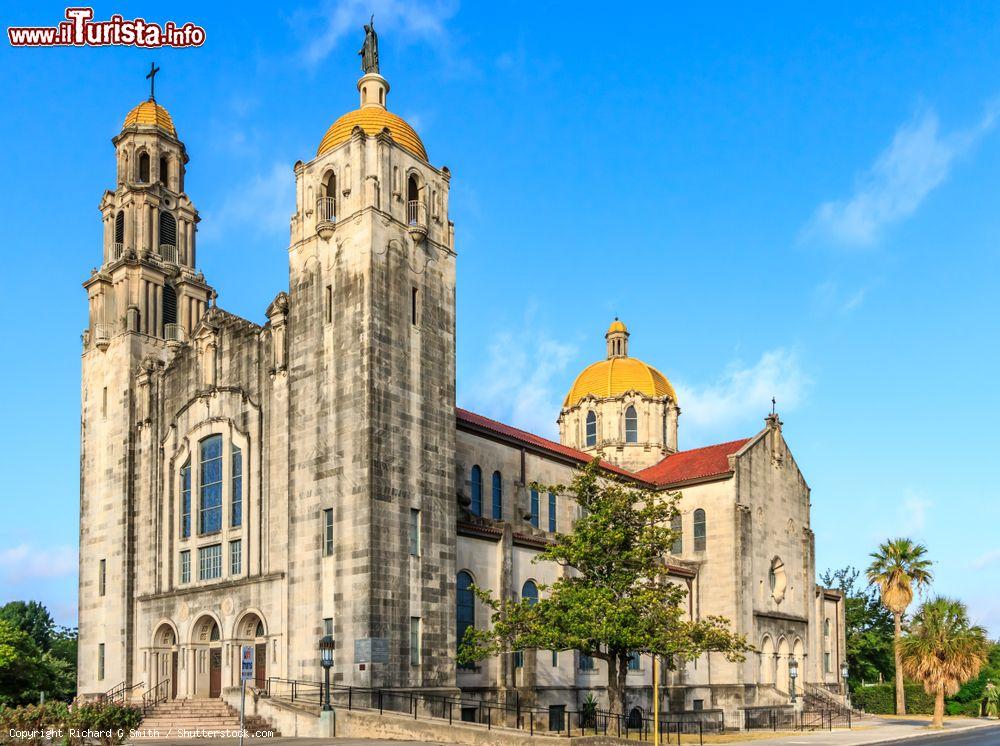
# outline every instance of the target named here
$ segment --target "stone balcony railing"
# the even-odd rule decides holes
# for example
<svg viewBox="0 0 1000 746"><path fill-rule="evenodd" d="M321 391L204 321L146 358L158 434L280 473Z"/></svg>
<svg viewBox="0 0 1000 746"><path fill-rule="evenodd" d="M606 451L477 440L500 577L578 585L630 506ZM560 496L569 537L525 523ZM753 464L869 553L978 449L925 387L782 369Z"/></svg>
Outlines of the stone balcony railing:
<svg viewBox="0 0 1000 746"><path fill-rule="evenodd" d="M160 243L159 248L159 254L162 261L171 264L178 264L178 253L176 245Z"/></svg>

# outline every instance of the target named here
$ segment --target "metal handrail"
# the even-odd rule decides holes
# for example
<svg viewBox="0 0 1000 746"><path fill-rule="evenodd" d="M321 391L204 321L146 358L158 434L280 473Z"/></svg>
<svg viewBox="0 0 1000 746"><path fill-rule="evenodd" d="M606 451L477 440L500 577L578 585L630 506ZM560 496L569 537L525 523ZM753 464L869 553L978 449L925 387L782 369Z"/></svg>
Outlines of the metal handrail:
<svg viewBox="0 0 1000 746"><path fill-rule="evenodd" d="M144 693L142 699L142 709L145 716L151 709L161 702L165 702L168 698L170 679L165 678Z"/></svg>
<svg viewBox="0 0 1000 746"><path fill-rule="evenodd" d="M407 203L407 224L411 226L415 226L420 224L419 205L419 200L409 200Z"/></svg>
<svg viewBox="0 0 1000 746"><path fill-rule="evenodd" d="M104 322L94 323L94 336L96 341L108 341L114 334L114 324Z"/></svg>
<svg viewBox="0 0 1000 746"><path fill-rule="evenodd" d="M124 243L120 242L113 242L112 245L110 260L113 261L120 259L124 254Z"/></svg>
<svg viewBox="0 0 1000 746"><path fill-rule="evenodd" d="M161 243L159 246L159 252L161 259L165 262L172 264L178 264L178 253L176 245Z"/></svg>
<svg viewBox="0 0 1000 746"><path fill-rule="evenodd" d="M336 202L334 197L318 197L316 206L317 218L317 223L336 223Z"/></svg>

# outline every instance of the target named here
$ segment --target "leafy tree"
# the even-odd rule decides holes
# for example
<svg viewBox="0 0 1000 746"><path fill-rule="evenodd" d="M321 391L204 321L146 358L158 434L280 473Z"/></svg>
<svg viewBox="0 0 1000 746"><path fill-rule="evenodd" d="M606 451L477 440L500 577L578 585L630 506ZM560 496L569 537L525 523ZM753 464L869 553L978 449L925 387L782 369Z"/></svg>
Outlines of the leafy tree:
<svg viewBox="0 0 1000 746"><path fill-rule="evenodd" d="M883 543L876 552L871 554L872 561L867 571L868 580L880 588L882 602L894 616L896 705L898 714L905 714L905 696L899 645L902 632L902 617L913 599L914 587L922 588L928 586L933 577L930 571L931 561L925 558L926 549L923 545L913 543L909 538L896 538Z"/></svg>
<svg viewBox="0 0 1000 746"><path fill-rule="evenodd" d="M0 618L0 704L9 705L32 701L31 695L38 690L44 679L43 668L41 664L41 652L38 646L28 633L16 627L6 620Z"/></svg>
<svg viewBox="0 0 1000 746"><path fill-rule="evenodd" d="M990 717L1000 717L1000 686L997 686L992 680L986 684L984 695L985 695L986 715Z"/></svg>
<svg viewBox="0 0 1000 746"><path fill-rule="evenodd" d="M943 727L945 696L956 693L963 682L975 677L988 659L989 645L985 630L979 626L971 625L964 604L948 598L940 597L923 604L914 617L909 627L909 633L898 642L897 649L903 673L923 683L926 692L936 695L932 727Z"/></svg>
<svg viewBox="0 0 1000 746"><path fill-rule="evenodd" d="M893 665L894 625L892 613L881 604L879 590L871 584L861 584L861 571L849 566L835 571L829 570L819 578L824 587L840 590L844 595L845 602L846 640L846 654L849 667L849 683L855 688L863 681L890 680L893 676Z"/></svg>
<svg viewBox="0 0 1000 746"><path fill-rule="evenodd" d="M3 607L19 623L24 625L25 629L0 615L0 704L26 704L38 701L44 691L46 698L71 701L76 691L77 650L77 632L75 628L49 629L46 636L46 618L51 624L51 619L44 607L36 603L11 602ZM36 634L47 640L49 647L44 650L35 638Z"/></svg>
<svg viewBox="0 0 1000 746"><path fill-rule="evenodd" d="M55 626L51 616L44 605L37 601L12 601L0 607L0 619L7 621L17 628L27 633L42 651L47 651L51 645Z"/></svg>
<svg viewBox="0 0 1000 746"><path fill-rule="evenodd" d="M570 487L531 485L541 491L570 492L583 512L568 534L559 534L533 561L552 561L571 571L550 586L542 586L544 598L515 601L505 598L496 599L486 590L475 588L476 595L492 610L490 630L468 628L459 651L459 663L469 663L496 655L526 649L575 650L608 663L608 687L611 709L625 713L625 684L629 659L634 653L692 659L706 652L720 652L731 660L741 660L751 648L742 636L732 633L725 618L711 617L696 621L686 620L685 589L664 580L664 560L675 537L669 522L675 514L679 493L664 494L641 489L602 472L596 458L576 475Z"/></svg>

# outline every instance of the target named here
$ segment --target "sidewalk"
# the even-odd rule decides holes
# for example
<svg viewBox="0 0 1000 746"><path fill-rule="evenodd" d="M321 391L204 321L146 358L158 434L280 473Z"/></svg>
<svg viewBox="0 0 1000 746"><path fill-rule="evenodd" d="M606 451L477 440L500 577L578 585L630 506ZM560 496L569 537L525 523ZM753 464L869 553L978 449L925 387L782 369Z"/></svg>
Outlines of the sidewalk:
<svg viewBox="0 0 1000 746"><path fill-rule="evenodd" d="M808 744L812 746L863 746L869 744L890 744L923 737L942 739L942 745L951 742L950 736L958 736L991 727L990 735L1000 741L1000 724L995 720L960 719L946 720L943 730L932 731L927 728L928 718L915 718L905 720L867 720L860 723L852 730L817 731L813 732L787 732L771 738L755 739L746 743L756 746L791 746L795 744ZM962 739L963 744L970 742Z"/></svg>

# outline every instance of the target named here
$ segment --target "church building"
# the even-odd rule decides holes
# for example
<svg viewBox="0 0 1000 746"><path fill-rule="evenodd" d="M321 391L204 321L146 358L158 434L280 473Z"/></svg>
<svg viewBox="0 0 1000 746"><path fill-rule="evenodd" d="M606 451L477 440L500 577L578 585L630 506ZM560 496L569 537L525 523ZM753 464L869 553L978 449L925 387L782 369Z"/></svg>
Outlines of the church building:
<svg viewBox="0 0 1000 746"><path fill-rule="evenodd" d="M331 634L336 642L333 676L335 683L446 692L495 702L517 692L522 702L575 711L590 692L606 702L604 663L571 651L524 651L463 668L455 663L457 641L468 626L488 624L488 610L471 594L472 583L507 598L532 597L562 569L531 560L556 532L568 531L579 511L570 496L533 491L532 483L567 484L578 468L599 455L607 470L651 489L681 491L678 538L666 562L672 579L687 588L690 617L723 616L758 649L739 664L710 653L663 672L663 706L673 711L722 708L731 718L741 707L788 702L790 660L798 663L799 681L836 690L845 653L843 599L817 585L809 490L773 413L756 434L691 450L677 449L682 406L666 375L632 355L657 356L616 319L594 345L596 362L579 373L562 404L558 443L456 407L456 268L460 247L449 210L450 170L433 164L416 130L388 109L389 83L378 73L377 55L357 84L360 107L334 120L307 161L294 164L295 211L290 220L288 289L273 296L263 326L223 310L211 281L197 268L198 209L184 188L189 156L169 112L152 96L129 111L113 141L116 179L99 203L104 228L102 262L85 281L90 322L83 335L82 374L78 691L96 695L121 684L165 687L175 698L216 698L239 684L240 645L254 645L256 685L273 678L319 681L319 638ZM637 656L628 673L629 707L651 708L651 661Z"/></svg>

